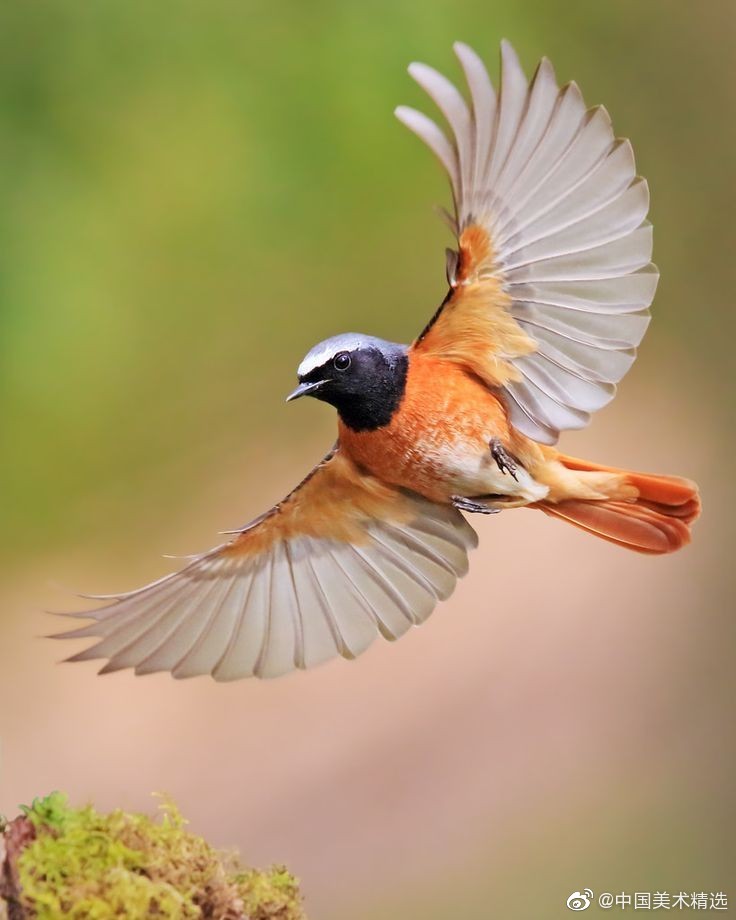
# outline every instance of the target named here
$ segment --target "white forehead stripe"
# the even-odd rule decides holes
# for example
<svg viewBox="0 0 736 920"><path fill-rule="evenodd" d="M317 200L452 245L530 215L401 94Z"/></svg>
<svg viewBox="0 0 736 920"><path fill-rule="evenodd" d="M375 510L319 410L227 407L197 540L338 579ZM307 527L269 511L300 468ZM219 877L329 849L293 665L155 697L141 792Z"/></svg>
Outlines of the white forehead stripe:
<svg viewBox="0 0 736 920"><path fill-rule="evenodd" d="M352 351L361 346L368 344L372 341L371 337L348 333L328 339L320 343L310 350L299 366L297 373L299 377L307 375L323 365L338 353L344 351Z"/></svg>

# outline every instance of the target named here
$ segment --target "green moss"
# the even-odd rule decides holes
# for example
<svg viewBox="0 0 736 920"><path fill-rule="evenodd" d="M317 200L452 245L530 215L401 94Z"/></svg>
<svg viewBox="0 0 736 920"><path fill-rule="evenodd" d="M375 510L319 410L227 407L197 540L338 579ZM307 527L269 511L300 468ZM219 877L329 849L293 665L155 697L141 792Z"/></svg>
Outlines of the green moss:
<svg viewBox="0 0 736 920"><path fill-rule="evenodd" d="M272 867L269 871L250 870L236 874L235 879L243 904L244 911L249 920L291 920L304 917L301 907L301 897L296 879L283 867Z"/></svg>
<svg viewBox="0 0 736 920"><path fill-rule="evenodd" d="M186 830L186 823L172 802L164 801L156 818L117 811L102 815L89 806L73 809L64 794L54 793L23 810L35 831L35 839L24 848L16 860L22 901L28 915L47 920L63 917L97 920L113 917L214 918L221 920L305 920L297 881L284 869L278 866L266 871L244 870L233 857L225 857L201 838Z"/></svg>

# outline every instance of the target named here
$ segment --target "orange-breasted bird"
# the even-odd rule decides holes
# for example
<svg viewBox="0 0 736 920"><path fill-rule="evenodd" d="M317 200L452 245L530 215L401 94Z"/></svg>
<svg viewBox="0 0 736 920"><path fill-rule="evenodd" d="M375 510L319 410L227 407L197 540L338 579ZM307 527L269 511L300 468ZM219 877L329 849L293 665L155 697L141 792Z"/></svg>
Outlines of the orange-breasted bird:
<svg viewBox="0 0 736 920"><path fill-rule="evenodd" d="M630 142L615 137L605 108L587 109L576 83L559 88L550 62L543 58L529 83L510 44L502 43L500 92L495 91L482 61L466 44L454 46L469 88L470 104L439 72L413 63L408 72L437 104L452 131L449 139L431 119L410 108L398 107L395 115L433 150L450 177L455 216L446 215L458 242L447 254L448 295L410 347L359 334L340 334L313 347L298 368L299 384L288 399L309 395L333 405L338 411L338 440L331 452L289 496L220 546L192 560L182 570L128 594L106 596L106 606L75 615L93 620L61 637L98 637L100 641L70 660L108 658L103 672L132 667L140 674L168 669L176 678L210 673L216 680L275 676L337 656L355 658L380 634L393 640L424 620L468 569L467 555L478 539L462 512L491 513L527 505L625 548L652 554L668 553L686 544L699 509L697 486L685 479L625 471L565 456L554 448L561 430L582 428L612 398L646 330L659 272L651 262L652 240L647 181L637 176Z"/></svg>

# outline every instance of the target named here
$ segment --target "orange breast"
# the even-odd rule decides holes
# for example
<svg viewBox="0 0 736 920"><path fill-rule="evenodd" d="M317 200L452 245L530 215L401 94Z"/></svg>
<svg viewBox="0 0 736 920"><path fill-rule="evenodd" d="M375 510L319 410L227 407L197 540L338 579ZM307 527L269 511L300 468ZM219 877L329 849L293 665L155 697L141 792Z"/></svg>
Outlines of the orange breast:
<svg viewBox="0 0 736 920"><path fill-rule="evenodd" d="M355 461L386 482L408 488L437 501L446 501L457 492L458 469L478 456L488 454L490 437L498 437L507 442L510 436L505 408L487 387L454 362L413 353L410 357L405 396L389 425L375 431L355 432L339 422L340 445Z"/></svg>

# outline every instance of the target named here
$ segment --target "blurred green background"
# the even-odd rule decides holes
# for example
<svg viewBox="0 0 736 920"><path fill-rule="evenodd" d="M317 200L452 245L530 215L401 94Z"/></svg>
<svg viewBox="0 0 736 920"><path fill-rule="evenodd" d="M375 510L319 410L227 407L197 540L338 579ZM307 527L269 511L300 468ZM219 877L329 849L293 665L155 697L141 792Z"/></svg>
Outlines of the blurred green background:
<svg viewBox="0 0 736 920"><path fill-rule="evenodd" d="M734 256L734 5L726 1L394 0L390 2L12 2L0 5L0 373L0 812L57 786L104 804L147 808L152 789L172 791L197 828L254 860L287 860L303 880L315 916L329 918L562 917L571 890L721 889L733 882L733 691L732 565L727 561L733 416ZM651 183L656 260L662 273L652 328L616 403L563 447L617 465L650 466L700 479L706 508L693 548L670 560L639 559L527 514L483 524L473 573L426 629L347 668L340 663L273 684L224 686L121 675L98 681L91 667L54 668L58 649L33 638L50 627L38 610L68 606L71 590L121 590L166 571L157 554L205 549L215 532L242 524L289 488L332 443L335 419L321 404L283 406L302 353L324 336L351 329L409 341L444 295L444 229L430 205L449 199L439 168L391 114L399 102L428 107L404 70L416 58L458 77L450 44L462 38L484 55L495 79L498 41L510 38L530 74L541 54L551 57L561 81L577 80L589 104L606 103L618 134L632 138L639 168Z"/></svg>

